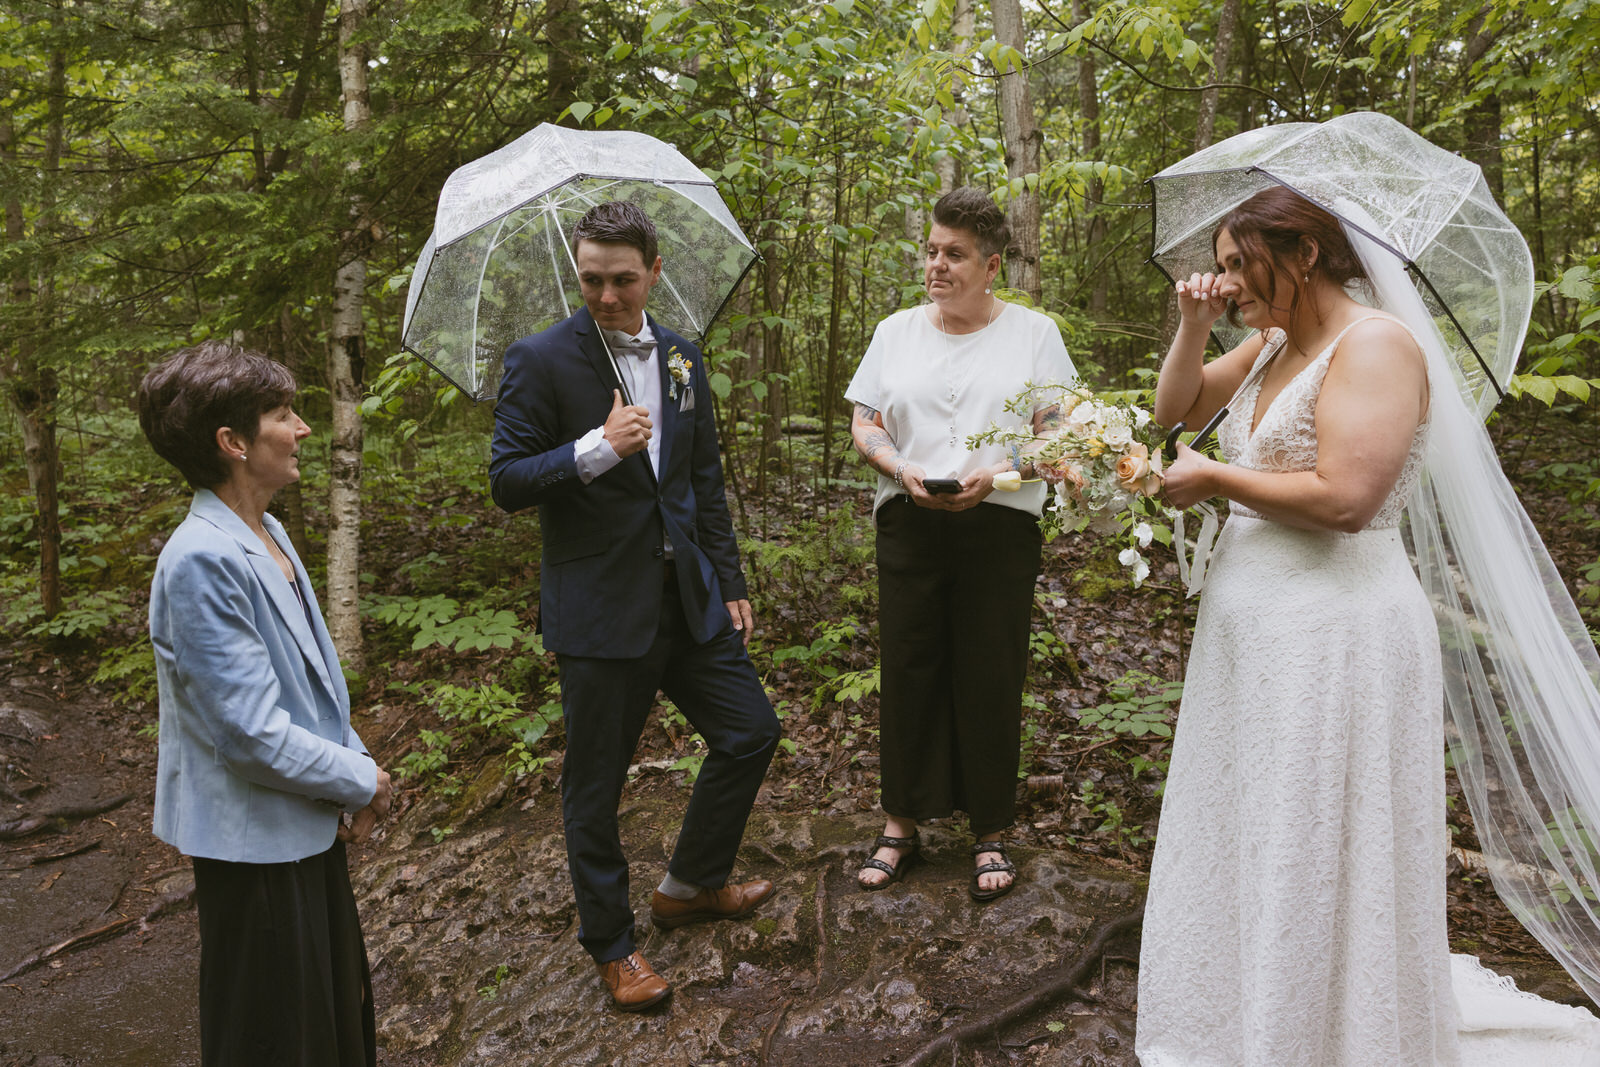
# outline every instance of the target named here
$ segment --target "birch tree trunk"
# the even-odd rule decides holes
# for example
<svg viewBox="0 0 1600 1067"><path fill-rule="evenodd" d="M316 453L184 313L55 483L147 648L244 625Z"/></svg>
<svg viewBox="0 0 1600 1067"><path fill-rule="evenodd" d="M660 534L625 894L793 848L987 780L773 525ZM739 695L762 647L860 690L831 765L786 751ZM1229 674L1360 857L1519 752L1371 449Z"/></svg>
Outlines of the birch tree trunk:
<svg viewBox="0 0 1600 1067"><path fill-rule="evenodd" d="M330 636L346 665L358 672L365 668L359 613L359 574L363 432L359 408L364 370L364 332L362 319L366 277L366 248L372 223L367 217L367 205L358 180L361 163L353 156L346 166L350 183L349 227L340 237L349 259L336 274L327 374L332 402L332 436L330 444L330 522L327 543L327 599ZM368 127L370 119L365 49L357 39L367 15L367 0L340 0L339 63L345 131L354 132Z"/></svg>
<svg viewBox="0 0 1600 1067"><path fill-rule="evenodd" d="M1017 63L1005 64L999 78L998 92L1008 175L1013 183L1038 174L1042 136L1035 118L1026 68ZM1011 287L1027 292L1036 305L1042 301L1040 261L1040 205L1037 192L1023 188L1010 197L1008 212L1013 241L1006 254L1007 282ZM991 11L997 41L1012 48L1026 60L1026 42L1020 0L992 0Z"/></svg>

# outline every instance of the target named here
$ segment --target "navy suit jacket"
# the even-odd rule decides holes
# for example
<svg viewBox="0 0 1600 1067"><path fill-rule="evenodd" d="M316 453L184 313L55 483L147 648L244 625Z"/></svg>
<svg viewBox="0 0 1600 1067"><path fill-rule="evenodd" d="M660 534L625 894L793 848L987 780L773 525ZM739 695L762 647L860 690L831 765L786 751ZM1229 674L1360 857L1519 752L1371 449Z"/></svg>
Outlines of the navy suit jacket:
<svg viewBox="0 0 1600 1067"><path fill-rule="evenodd" d="M508 512L539 506L543 541L541 576L541 625L546 649L559 653L599 658L634 658L646 654L657 632L664 591L663 533L672 545L682 609L694 639L703 644L732 624L723 602L748 597L727 505L711 395L701 353L687 340L650 319L658 347L663 413L651 432L660 437L659 480L643 449L584 485L578 474L572 442L605 422L619 382L592 317L586 308L544 331L513 343L505 353L489 470L493 500ZM668 357L675 350L692 363L690 382L671 400ZM683 389L693 390L692 407L684 410Z"/></svg>

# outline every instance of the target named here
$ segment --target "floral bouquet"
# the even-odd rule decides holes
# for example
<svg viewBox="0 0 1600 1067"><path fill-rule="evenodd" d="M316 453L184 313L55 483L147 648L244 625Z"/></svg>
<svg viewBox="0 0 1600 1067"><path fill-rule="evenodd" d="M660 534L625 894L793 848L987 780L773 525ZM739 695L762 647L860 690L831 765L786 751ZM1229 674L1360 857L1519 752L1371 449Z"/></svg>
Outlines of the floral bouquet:
<svg viewBox="0 0 1600 1067"><path fill-rule="evenodd" d="M1011 429L995 426L968 441L969 447L996 442L1010 447L1016 467L1031 463L1043 481L1054 484L1054 499L1046 505L1041 521L1047 541L1060 534L1088 529L1100 535L1126 535L1129 545L1118 556L1137 588L1149 576L1150 567L1142 552L1154 539L1170 544L1169 512L1155 498L1162 488L1161 437L1148 411L1131 404L1112 402L1083 387L1055 384L1036 386L1031 384L1005 404L1006 411L1030 420L1037 411L1040 433L1028 422ZM1020 489L1023 479L1017 470L996 475L995 488L1004 492Z"/></svg>

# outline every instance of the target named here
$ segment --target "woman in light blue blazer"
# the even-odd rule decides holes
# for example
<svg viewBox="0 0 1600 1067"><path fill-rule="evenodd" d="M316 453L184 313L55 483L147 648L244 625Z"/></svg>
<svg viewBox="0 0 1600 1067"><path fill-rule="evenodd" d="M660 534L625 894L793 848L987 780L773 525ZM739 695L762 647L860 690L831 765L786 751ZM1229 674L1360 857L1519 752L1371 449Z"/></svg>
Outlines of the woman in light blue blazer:
<svg viewBox="0 0 1600 1067"><path fill-rule="evenodd" d="M290 406L296 383L287 369L259 354L216 340L177 352L145 375L138 396L140 423L156 452L175 466L196 491L189 513L160 554L152 584L150 626L159 686L159 748L153 832L193 859L201 940L200 999L202 1062L206 1067L371 1067L376 1061L373 1005L366 955L347 872L344 841L363 840L390 805L390 778L373 760L350 725L349 698L339 662L302 563L267 504L276 491L299 479L298 451L310 430Z"/></svg>

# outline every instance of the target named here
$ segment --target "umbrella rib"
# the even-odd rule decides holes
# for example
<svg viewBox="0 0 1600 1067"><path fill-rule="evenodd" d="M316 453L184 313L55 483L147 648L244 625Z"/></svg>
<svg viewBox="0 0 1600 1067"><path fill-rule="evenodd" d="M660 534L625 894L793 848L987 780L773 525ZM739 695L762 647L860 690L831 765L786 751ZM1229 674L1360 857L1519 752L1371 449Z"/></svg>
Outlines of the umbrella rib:
<svg viewBox="0 0 1600 1067"><path fill-rule="evenodd" d="M618 362L602 330L596 321L595 326L597 335L612 367L620 391L624 400L630 405L634 403L629 386L621 374ZM566 234L562 232L562 246L575 275L581 278L571 246ZM560 233L559 219L553 204L547 204L545 209L549 214L552 223ZM562 290L563 305L565 305L565 290L563 285ZM549 239L549 227L546 231L547 243ZM557 270L558 285L560 285L560 276Z"/></svg>
<svg viewBox="0 0 1600 1067"><path fill-rule="evenodd" d="M1502 400L1506 395L1485 359L1479 352L1470 336L1424 272L1411 258L1393 247L1390 243L1324 205L1319 205L1339 219L1343 224L1360 233L1399 258L1406 268L1421 280L1450 321ZM1314 204L1319 202L1292 185L1263 168L1254 167L1249 168L1260 173Z"/></svg>

